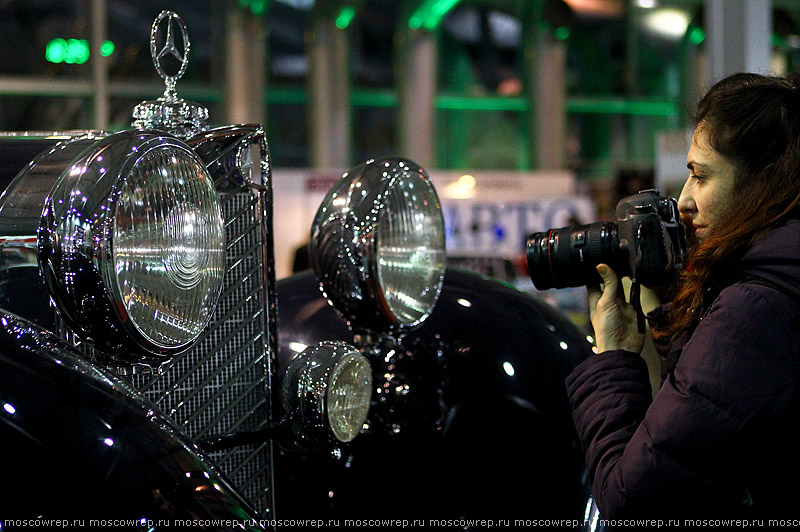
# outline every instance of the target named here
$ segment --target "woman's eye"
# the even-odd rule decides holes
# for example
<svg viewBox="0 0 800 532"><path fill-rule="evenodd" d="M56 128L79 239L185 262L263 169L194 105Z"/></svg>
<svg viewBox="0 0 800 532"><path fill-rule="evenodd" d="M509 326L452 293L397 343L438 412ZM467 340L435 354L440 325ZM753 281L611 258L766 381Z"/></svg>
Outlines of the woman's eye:
<svg viewBox="0 0 800 532"><path fill-rule="evenodd" d="M689 177L695 179L699 181L706 179L706 176L696 174L692 174L690 173Z"/></svg>

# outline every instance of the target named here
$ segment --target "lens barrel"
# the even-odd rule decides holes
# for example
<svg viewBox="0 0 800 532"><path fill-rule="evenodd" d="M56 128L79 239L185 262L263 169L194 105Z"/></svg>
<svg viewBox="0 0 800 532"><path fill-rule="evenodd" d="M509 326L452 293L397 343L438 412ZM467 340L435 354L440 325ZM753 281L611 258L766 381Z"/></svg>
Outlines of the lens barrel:
<svg viewBox="0 0 800 532"><path fill-rule="evenodd" d="M610 222L598 222L593 224L565 227L531 234L528 239L526 248L530 276L535 287L540 290L582 286L601 281L595 267L601 263L609 264L620 276L627 275L628 266L617 235L617 224Z"/></svg>

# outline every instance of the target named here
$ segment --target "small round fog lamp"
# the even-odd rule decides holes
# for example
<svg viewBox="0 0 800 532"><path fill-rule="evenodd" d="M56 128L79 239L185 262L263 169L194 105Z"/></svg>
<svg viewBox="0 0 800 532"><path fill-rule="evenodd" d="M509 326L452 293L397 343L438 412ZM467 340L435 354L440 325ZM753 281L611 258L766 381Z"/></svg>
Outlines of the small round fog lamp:
<svg viewBox="0 0 800 532"><path fill-rule="evenodd" d="M292 417L292 434L303 443L321 443L334 439L341 442L349 442L357 436L367 417L370 405L372 386L371 366L367 358L350 345L339 342L322 342L308 348L297 356L286 370L281 387L281 398L284 408Z"/></svg>

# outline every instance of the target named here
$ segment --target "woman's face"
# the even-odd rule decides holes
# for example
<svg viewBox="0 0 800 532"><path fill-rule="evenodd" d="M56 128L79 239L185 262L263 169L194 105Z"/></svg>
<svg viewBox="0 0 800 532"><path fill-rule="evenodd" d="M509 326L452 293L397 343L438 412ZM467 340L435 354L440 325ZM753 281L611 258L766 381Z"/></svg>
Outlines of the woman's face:
<svg viewBox="0 0 800 532"><path fill-rule="evenodd" d="M719 217L725 210L732 195L734 186L735 166L731 161L713 149L707 140L707 133L702 124L695 130L687 157L687 166L689 170L689 176L682 190L678 203L678 208L687 226L688 236L701 240L706 236L710 228L713 228Z"/></svg>

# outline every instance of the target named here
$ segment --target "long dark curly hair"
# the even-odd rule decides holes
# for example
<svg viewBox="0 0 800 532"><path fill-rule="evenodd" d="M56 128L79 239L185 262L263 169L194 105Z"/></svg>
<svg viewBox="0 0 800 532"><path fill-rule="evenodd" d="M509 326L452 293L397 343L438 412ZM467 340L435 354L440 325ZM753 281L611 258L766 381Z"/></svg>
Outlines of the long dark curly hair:
<svg viewBox="0 0 800 532"><path fill-rule="evenodd" d="M732 199L704 239L690 250L687 267L681 274L674 297L669 325L665 329L653 331L658 338L673 338L685 330L693 330L713 300L717 288L734 281L738 270L738 261L754 241L765 232L797 214L800 197L800 73L783 78L742 73L730 76L715 84L698 103L694 118L696 126L703 129L710 147L733 163L736 170Z"/></svg>

